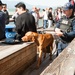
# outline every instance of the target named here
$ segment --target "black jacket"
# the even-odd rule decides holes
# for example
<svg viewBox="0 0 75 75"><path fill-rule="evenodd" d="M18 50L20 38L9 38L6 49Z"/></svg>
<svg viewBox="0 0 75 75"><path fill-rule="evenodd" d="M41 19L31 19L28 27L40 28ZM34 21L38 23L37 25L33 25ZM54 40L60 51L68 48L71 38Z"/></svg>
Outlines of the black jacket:
<svg viewBox="0 0 75 75"><path fill-rule="evenodd" d="M19 34L20 38L24 36L26 32L30 31L37 32L36 25L35 24L35 20L33 16L29 13L25 12L26 13L23 13L17 17L16 22L16 32Z"/></svg>
<svg viewBox="0 0 75 75"><path fill-rule="evenodd" d="M6 10L2 12L6 13L5 14L5 24L9 24L9 14L7 10Z"/></svg>
<svg viewBox="0 0 75 75"><path fill-rule="evenodd" d="M48 13L48 18L49 20L53 20L53 17L51 12Z"/></svg>
<svg viewBox="0 0 75 75"><path fill-rule="evenodd" d="M4 38L5 36L5 15L1 10L0 12L0 40Z"/></svg>

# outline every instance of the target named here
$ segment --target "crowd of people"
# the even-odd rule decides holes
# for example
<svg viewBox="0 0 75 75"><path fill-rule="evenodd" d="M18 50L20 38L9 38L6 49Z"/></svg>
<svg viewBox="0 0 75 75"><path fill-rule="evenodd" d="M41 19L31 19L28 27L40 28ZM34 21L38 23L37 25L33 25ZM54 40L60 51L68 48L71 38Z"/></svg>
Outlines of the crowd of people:
<svg viewBox="0 0 75 75"><path fill-rule="evenodd" d="M23 2L19 2L19 3L15 5L16 11L15 9L15 13L12 17L13 21L14 21L16 26L15 30L17 34L15 38L16 39L21 40L21 39L25 34L26 32L30 31L37 32L38 22L39 24L39 19L43 19L43 26L44 30L46 28L50 28L53 24L54 22L56 26L55 29L55 35L58 36L59 40L57 44L57 55L59 55L62 50L72 41L75 36L75 16L74 18L75 10L75 5L74 0L69 0L68 4L67 2L63 7L58 7L54 12L54 14L52 8L53 7L46 8L41 11L43 11L41 15L39 12L40 12L40 8L38 8L34 6L30 12L26 7L26 6ZM9 24L9 14L7 10L7 4L3 4L1 0L0 2L0 40L3 39L4 39L5 35L5 25Z"/></svg>

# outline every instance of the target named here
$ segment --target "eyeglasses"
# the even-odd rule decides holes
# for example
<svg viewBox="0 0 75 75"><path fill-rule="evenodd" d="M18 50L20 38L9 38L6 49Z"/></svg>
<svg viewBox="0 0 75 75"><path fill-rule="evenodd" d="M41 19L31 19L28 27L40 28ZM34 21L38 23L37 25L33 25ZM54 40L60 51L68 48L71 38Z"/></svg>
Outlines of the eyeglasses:
<svg viewBox="0 0 75 75"><path fill-rule="evenodd" d="M1 8L5 8L7 7L3 7Z"/></svg>

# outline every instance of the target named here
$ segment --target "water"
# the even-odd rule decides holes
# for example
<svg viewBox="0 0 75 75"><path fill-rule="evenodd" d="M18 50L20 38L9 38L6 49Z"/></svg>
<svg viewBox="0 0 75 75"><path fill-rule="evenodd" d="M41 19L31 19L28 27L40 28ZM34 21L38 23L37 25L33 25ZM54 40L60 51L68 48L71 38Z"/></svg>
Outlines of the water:
<svg viewBox="0 0 75 75"><path fill-rule="evenodd" d="M42 27L43 25L43 19L39 19L39 22L38 27ZM15 25L14 22L11 22L7 25Z"/></svg>
<svg viewBox="0 0 75 75"><path fill-rule="evenodd" d="M39 19L39 23L38 27L42 27L43 25L43 19Z"/></svg>
<svg viewBox="0 0 75 75"><path fill-rule="evenodd" d="M14 22L9 22L8 26L9 25L15 25Z"/></svg>
<svg viewBox="0 0 75 75"><path fill-rule="evenodd" d="M43 19L39 19L38 27L42 27L43 25ZM13 15L15 11L14 7L13 9L9 9L9 11L8 11L10 15ZM14 22L11 22L7 25L14 25ZM39 12L42 13L42 10Z"/></svg>

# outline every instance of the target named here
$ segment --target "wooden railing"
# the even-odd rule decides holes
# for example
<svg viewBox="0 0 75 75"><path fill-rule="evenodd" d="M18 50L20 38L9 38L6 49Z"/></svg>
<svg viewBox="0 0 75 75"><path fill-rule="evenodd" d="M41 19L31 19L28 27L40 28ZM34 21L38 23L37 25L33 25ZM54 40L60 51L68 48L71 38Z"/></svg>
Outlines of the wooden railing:
<svg viewBox="0 0 75 75"><path fill-rule="evenodd" d="M28 67L36 61L37 52L37 48L35 43L29 42L18 44L12 45L4 44L0 42L0 75L21 75L22 72L25 71L26 68Z"/></svg>
<svg viewBox="0 0 75 75"><path fill-rule="evenodd" d="M55 60L39 75L75 75L75 39L65 48Z"/></svg>

